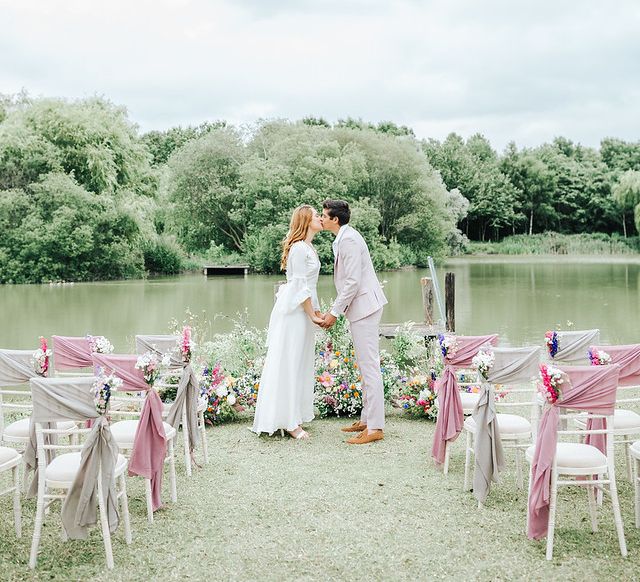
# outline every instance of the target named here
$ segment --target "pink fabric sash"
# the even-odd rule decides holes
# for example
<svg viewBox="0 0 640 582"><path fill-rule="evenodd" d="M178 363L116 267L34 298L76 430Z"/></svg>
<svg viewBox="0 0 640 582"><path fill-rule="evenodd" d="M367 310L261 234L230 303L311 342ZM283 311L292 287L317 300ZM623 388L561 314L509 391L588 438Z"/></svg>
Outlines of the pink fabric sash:
<svg viewBox="0 0 640 582"><path fill-rule="evenodd" d="M561 387L561 398L553 405L547 406L540 421L531 471L530 495L528 501L528 537L532 539L541 539L547 535L549 508L551 470L557 447L557 436L560 408L566 408L598 414L609 415L613 414L618 383L619 368L616 364L607 366L558 366L568 377Z"/></svg>
<svg viewBox="0 0 640 582"><path fill-rule="evenodd" d="M166 456L167 445L162 417L163 405L157 393L145 382L143 372L135 367L138 356L125 354L93 354L93 364L104 368L106 373L113 373L123 381L122 391L146 391L147 395L138 424L135 436L128 470L130 475L137 475L151 480L152 506L154 512L162 506L161 494L164 460Z"/></svg>
<svg viewBox="0 0 640 582"><path fill-rule="evenodd" d="M436 388L438 403L438 413L432 449L432 456L437 464L444 464L446 442L455 440L461 431L464 422L462 404L456 377L456 369L470 367L472 359L483 345L498 345L498 334L478 336L455 336L458 345L456 353L445 357L445 368L442 376L436 383Z"/></svg>
<svg viewBox="0 0 640 582"><path fill-rule="evenodd" d="M611 356L611 363L620 365L620 372L618 386L631 386L640 385L640 344L632 344L630 345L591 346L591 350L603 351L607 353ZM590 444L598 448L603 454L606 450L606 434L588 434L585 439L585 444ZM606 420L597 418L587 420L587 430L600 430L606 428Z"/></svg>
<svg viewBox="0 0 640 582"><path fill-rule="evenodd" d="M54 364L55 370L69 370L90 367L92 366L92 354L87 337L73 337L57 336L52 336L53 342Z"/></svg>

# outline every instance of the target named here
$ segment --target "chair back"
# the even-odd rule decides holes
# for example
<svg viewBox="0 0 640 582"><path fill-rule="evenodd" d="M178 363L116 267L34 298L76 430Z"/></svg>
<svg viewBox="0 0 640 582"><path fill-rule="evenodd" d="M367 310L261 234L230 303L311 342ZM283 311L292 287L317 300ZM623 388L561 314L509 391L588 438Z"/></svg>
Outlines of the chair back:
<svg viewBox="0 0 640 582"><path fill-rule="evenodd" d="M32 406L29 385L30 379L39 376L32 350L14 350L0 349L0 442L4 433L5 423L5 414L31 414ZM16 390L10 388L21 388Z"/></svg>
<svg viewBox="0 0 640 582"><path fill-rule="evenodd" d="M89 341L87 337L60 336L52 335L53 345L53 355L54 369L57 371L75 371L92 366L92 352Z"/></svg>
<svg viewBox="0 0 640 582"><path fill-rule="evenodd" d="M546 332L545 340L546 338L547 351L549 358L558 364L567 365L585 365L589 346L593 344L599 343L599 329L593 329L589 330L561 331Z"/></svg>
<svg viewBox="0 0 640 582"><path fill-rule="evenodd" d="M180 347L181 336L177 335L135 335L136 353L141 355L147 352L152 352L161 357L166 355L170 355L170 366L173 368L182 368L183 364Z"/></svg>

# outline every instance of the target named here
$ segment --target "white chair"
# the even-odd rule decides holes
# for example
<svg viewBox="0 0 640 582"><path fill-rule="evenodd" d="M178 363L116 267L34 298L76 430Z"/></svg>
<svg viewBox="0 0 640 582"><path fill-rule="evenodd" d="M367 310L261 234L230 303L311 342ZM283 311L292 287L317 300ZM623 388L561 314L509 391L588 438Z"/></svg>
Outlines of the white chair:
<svg viewBox="0 0 640 582"><path fill-rule="evenodd" d="M488 372L488 379L481 388L489 392L488 398L494 402L496 412L495 416L502 448L515 450L516 480L518 488L523 488L523 475L522 466L524 458L524 452L531 444L536 433L537 421L537 408L536 404L537 384L536 378L539 372L540 356L540 348L536 346L519 348L500 348L496 347L488 349L494 355L494 365ZM473 415L465 419L463 427L466 434L466 453L465 457L464 490L469 490L471 456L475 454L477 426ZM514 410L520 411L524 409L530 409L528 418L519 414L513 414ZM495 385L501 385L499 398L495 398Z"/></svg>
<svg viewBox="0 0 640 582"><path fill-rule="evenodd" d="M113 501L120 504L126 543L131 544L131 531L126 486L127 458L108 447L108 440L103 440L104 431L109 430L107 421L97 413L92 393L95 377L73 378L31 379L31 387L34 407L33 417L37 447L37 506L29 564L30 568L35 568L43 523L46 510L55 500L63 501L62 513L63 523L62 538L66 541L70 527L74 537L84 537L87 524L78 522L78 516L87 517L85 512L95 508L90 502L97 500L98 521L100 522L108 569L112 569L114 564L110 530L114 507L108 504ZM95 420L92 429L78 429L79 433L88 435L85 443L80 445L61 445L55 443L55 438L46 438L61 434L61 430L45 428L44 424L71 417L78 421ZM114 474L108 492L103 489L103 457ZM47 451L62 451L47 464ZM87 462L81 472L83 453ZM88 496L87 487L94 493ZM77 534L76 529L81 529L81 535ZM95 519L95 513L89 519Z"/></svg>
<svg viewBox="0 0 640 582"><path fill-rule="evenodd" d="M635 524L636 528L640 528L640 440L632 444L629 448L629 453L631 456L633 467L633 478L635 498Z"/></svg>
<svg viewBox="0 0 640 582"><path fill-rule="evenodd" d="M618 366L581 367L573 366L561 368L569 382L562 383L562 415L559 401L545 411L536 443L527 449L526 458L531 464L529 487L529 508L527 520L528 533L532 537L532 512L547 473L534 476L534 463L541 463L536 454L536 448L542 442L554 442L549 440L550 435L557 432L557 441L550 468L550 493L548 505L546 560L552 560L556 514L557 492L560 486L577 486L586 488L593 532L597 532L597 512L596 489L600 488L610 494L612 508L621 554L626 557L627 551L615 477L613 433L613 409L618 378ZM608 410L607 414L591 414L592 419L605 419L607 428L582 430L558 428L559 420L575 420L576 414L581 415L590 410ZM606 455L595 446L579 442L565 442L560 439L582 437L586 434L594 435L606 435ZM536 492L533 492L533 478L537 479ZM587 393L596 394L589 402ZM539 519L533 528L540 526ZM544 459L543 469L548 459ZM536 465L537 472L541 465Z"/></svg>
<svg viewBox="0 0 640 582"><path fill-rule="evenodd" d="M141 355L151 351L161 358L169 354L170 359L170 368L163 373L162 377L156 381L155 386L160 389L172 387L176 385L168 380L176 377L181 378L186 371L185 364L182 360L180 349L181 335L135 335L136 354ZM184 458L187 475L192 476L192 455L187 426L189 422L186 400L181 412L181 423L183 431ZM208 403L199 398L196 409L196 423L200 436L203 452L204 463L208 464L208 452L204 414ZM165 406L165 419L169 414L170 407Z"/></svg>
<svg viewBox="0 0 640 582"><path fill-rule="evenodd" d="M20 492L19 469L22 459L22 455L12 448L0 446L0 474L10 471L12 475L12 485L7 488L0 491L0 495L13 493L13 502L14 524L16 535L19 539L21 536L21 509Z"/></svg>

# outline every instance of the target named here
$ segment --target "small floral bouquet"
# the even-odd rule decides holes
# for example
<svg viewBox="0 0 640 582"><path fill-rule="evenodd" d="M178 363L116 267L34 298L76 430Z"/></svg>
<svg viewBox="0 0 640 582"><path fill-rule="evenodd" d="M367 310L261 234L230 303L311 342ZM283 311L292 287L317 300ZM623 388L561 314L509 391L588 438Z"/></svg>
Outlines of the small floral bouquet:
<svg viewBox="0 0 640 582"><path fill-rule="evenodd" d="M595 366L600 365L606 365L610 364L612 360L610 355L606 352L602 350L590 349L589 348L588 353L591 365Z"/></svg>
<svg viewBox="0 0 640 582"><path fill-rule="evenodd" d="M189 326L184 326L182 331L181 344L180 346L181 350L182 360L187 363L190 362L196 345L192 337L192 328Z"/></svg>
<svg viewBox="0 0 640 582"><path fill-rule="evenodd" d="M438 339L443 358L453 357L457 351L458 345L455 335L451 335L439 334Z"/></svg>
<svg viewBox="0 0 640 582"><path fill-rule="evenodd" d="M103 336L94 336L87 334L86 338L87 338L91 352L94 353L109 354L113 352L114 348L107 338Z"/></svg>
<svg viewBox="0 0 640 582"><path fill-rule="evenodd" d="M418 374L408 377L403 377L400 379L401 385L399 397L397 403L404 412L412 416L426 418L430 420L435 420L437 416L436 394L434 389L436 376L433 369L429 375Z"/></svg>
<svg viewBox="0 0 640 582"><path fill-rule="evenodd" d="M550 404L553 404L559 400L561 396L561 386L564 382L564 375L561 370L551 365L541 364L540 369L541 384L539 387L541 393Z"/></svg>
<svg viewBox="0 0 640 582"><path fill-rule="evenodd" d="M547 331L545 334L545 342L547 346L548 351L551 358L554 358L557 353L558 349L558 333L554 331Z"/></svg>
<svg viewBox="0 0 640 582"><path fill-rule="evenodd" d="M135 366L135 368L142 371L146 383L152 387L164 369L168 366L169 355L165 356L161 360L155 352L149 351L138 357Z"/></svg>
<svg viewBox="0 0 640 582"><path fill-rule="evenodd" d="M41 376L47 376L49 365L49 359L53 352L48 347L46 339L42 336L40 336L40 347L33 354L32 362L36 368L36 372Z"/></svg>
<svg viewBox="0 0 640 582"><path fill-rule="evenodd" d="M122 386L123 381L113 374L109 375L100 374L93 385L94 399L96 410L101 416L106 413L111 396L111 392L118 389Z"/></svg>
<svg viewBox="0 0 640 582"><path fill-rule="evenodd" d="M484 380L487 380L489 371L493 367L495 360L495 354L490 350L486 350L482 349L472 358L472 367L477 370Z"/></svg>

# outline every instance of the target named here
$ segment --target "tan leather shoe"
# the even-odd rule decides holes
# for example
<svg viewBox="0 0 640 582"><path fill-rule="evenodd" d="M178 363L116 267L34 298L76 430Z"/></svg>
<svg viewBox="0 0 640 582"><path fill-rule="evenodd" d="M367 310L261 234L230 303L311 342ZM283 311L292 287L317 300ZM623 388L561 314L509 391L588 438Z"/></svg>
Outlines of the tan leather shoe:
<svg viewBox="0 0 640 582"><path fill-rule="evenodd" d="M368 432L368 430L364 430L355 437L350 438L346 442L349 444L367 444L379 440L383 440L384 435L382 430L377 430L371 433Z"/></svg>
<svg viewBox="0 0 640 582"><path fill-rule="evenodd" d="M366 424L362 424L360 421L356 421L351 425L350 426L341 428L342 433L343 432L360 432L366 429L367 428Z"/></svg>

